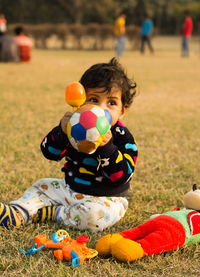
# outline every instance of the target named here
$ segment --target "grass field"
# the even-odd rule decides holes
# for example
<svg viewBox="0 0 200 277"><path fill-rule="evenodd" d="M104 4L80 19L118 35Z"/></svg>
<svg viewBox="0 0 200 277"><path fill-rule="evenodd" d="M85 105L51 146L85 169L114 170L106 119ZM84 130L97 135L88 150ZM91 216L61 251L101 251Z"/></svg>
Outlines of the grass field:
<svg viewBox="0 0 200 277"><path fill-rule="evenodd" d="M73 238L82 235L90 235L89 247L94 247L97 240L104 234L117 232L136 226L149 218L152 214L165 212L177 207L183 207L182 200L185 193L190 190L193 183L200 184L200 91L199 87L200 71L200 61L199 46L196 41L192 42L190 58L180 58L179 38L158 38L153 42L156 50L155 55L151 55L147 52L142 56L137 52L126 51L120 61L127 70L129 76L133 76L137 83L139 92L132 106L123 121L133 133L138 143L139 154L129 199L129 208L124 218L116 225L102 233L82 232L71 229L67 230ZM58 124L65 111L69 109L64 99L65 86L70 82L78 80L83 72L94 63L107 61L115 54L111 51L103 52L50 51L33 50L33 58L31 64L0 64L0 168L0 201L7 203L20 197L26 188L38 179L46 177L63 177L61 170L63 162L51 162L43 158L39 146L42 139L52 127ZM200 245L187 246L179 250L153 256L146 257L131 263L121 263L112 258L106 259L98 257L88 261L76 268L72 267L69 262L57 262L51 250L46 250L31 256L25 256L20 252L19 248L29 249L34 243L34 237L41 232L50 235L63 226L51 222L47 224L37 224L18 229L8 230L0 228L0 276L7 276L105 276L174 276L199 276Z"/></svg>

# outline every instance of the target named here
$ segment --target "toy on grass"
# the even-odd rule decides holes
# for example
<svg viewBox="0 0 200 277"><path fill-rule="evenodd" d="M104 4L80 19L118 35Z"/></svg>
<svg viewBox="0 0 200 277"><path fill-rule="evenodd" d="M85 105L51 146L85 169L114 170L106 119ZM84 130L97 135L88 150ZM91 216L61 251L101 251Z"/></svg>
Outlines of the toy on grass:
<svg viewBox="0 0 200 277"><path fill-rule="evenodd" d="M173 211L160 215L154 215L151 219L136 227L119 233L109 234L100 238L96 245L96 249L100 255L105 256L111 255L122 261L132 261L148 255L155 254L177 249L184 245L194 243L200 242L200 212L196 210L200 210L200 191L194 184L192 191L188 192L184 197L184 203L185 209L176 209Z"/></svg>
<svg viewBox="0 0 200 277"><path fill-rule="evenodd" d="M35 243L33 247L29 250L27 252L20 248L21 251L25 254L33 254L38 251L45 248L51 248L56 249L58 250L54 250L54 255L58 260L62 260L64 259L69 260L71 261L73 266L77 266L84 262L85 259L90 259L98 255L98 253L95 249L87 248L86 243L90 239L86 236L80 236L75 240L74 240L70 238L68 233L64 230L58 230L57 232L52 234L52 240L47 240L47 239L46 235L42 234L39 235L35 237Z"/></svg>
<svg viewBox="0 0 200 277"><path fill-rule="evenodd" d="M103 140L107 133L110 127L112 121L112 117L108 110L105 109L98 106L89 104L85 104L74 112L71 117L68 123L67 128L67 134L70 142L73 147L79 151L89 154L93 154Z"/></svg>
<svg viewBox="0 0 200 277"><path fill-rule="evenodd" d="M86 99L86 95L85 90L82 84L78 82L74 82L70 84L66 87L65 95L65 99L67 103L73 107L73 111L74 111L82 105L83 105Z"/></svg>

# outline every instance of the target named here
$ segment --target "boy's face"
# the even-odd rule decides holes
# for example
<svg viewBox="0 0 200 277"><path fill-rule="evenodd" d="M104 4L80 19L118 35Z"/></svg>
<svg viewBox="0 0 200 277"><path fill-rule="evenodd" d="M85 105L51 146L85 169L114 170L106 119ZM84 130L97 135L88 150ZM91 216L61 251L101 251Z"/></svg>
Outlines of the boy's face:
<svg viewBox="0 0 200 277"><path fill-rule="evenodd" d="M101 88L91 88L87 89L86 96L86 104L92 104L97 105L108 110L112 116L112 126L120 119L122 118L125 112L125 109L123 108L121 99L122 93L120 89L116 87L113 87L110 93L105 92L101 92L104 90Z"/></svg>

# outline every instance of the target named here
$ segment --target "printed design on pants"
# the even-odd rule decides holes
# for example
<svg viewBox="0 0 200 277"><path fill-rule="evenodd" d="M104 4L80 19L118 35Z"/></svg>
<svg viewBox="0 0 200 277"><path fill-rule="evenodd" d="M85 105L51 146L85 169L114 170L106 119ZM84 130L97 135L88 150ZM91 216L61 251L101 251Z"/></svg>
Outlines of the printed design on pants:
<svg viewBox="0 0 200 277"><path fill-rule="evenodd" d="M122 197L103 197L87 195L75 192L66 184L64 179L57 179L47 178L38 181L29 188L20 199L19 199L11 203L17 205L27 211L30 219L27 224L38 218L38 213L42 208L55 206L53 217L49 216L50 220L52 220L63 223L67 226L82 230L89 229L96 231L103 230L106 228L110 227L123 217L128 207L128 201ZM41 214L41 218L46 218L48 215L40 212ZM50 213L49 208L45 211Z"/></svg>

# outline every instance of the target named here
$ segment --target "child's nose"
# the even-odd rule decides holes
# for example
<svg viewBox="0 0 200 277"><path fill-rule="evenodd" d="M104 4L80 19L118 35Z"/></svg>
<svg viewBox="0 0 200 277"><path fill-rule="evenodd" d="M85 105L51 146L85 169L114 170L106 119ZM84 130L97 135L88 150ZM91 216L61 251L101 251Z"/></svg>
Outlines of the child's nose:
<svg viewBox="0 0 200 277"><path fill-rule="evenodd" d="M104 108L108 108L107 107L106 103L102 102L98 102L100 103L98 104L100 107L106 109Z"/></svg>

